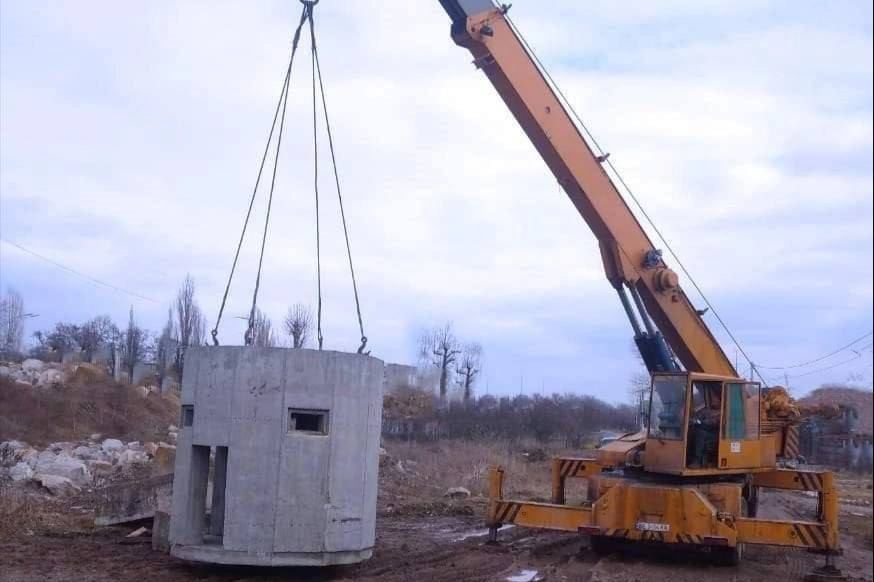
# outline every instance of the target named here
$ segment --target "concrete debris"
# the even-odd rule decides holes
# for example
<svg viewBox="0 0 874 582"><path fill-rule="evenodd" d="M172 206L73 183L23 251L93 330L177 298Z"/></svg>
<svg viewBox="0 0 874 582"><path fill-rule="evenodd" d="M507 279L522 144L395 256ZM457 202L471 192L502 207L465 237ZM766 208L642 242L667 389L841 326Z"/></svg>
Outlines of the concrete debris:
<svg viewBox="0 0 874 582"><path fill-rule="evenodd" d="M145 463L149 461L148 455L144 452L130 449L126 449L119 454L117 461L120 464L124 465L128 464Z"/></svg>
<svg viewBox="0 0 874 582"><path fill-rule="evenodd" d="M149 478L117 483L100 488L95 491L95 495L100 499L96 507L95 520L95 525L100 526L114 525L133 522L153 517L156 511L162 511L169 512L173 483L173 474L168 474Z"/></svg>
<svg viewBox="0 0 874 582"><path fill-rule="evenodd" d="M107 438L109 439L105 439L101 445L102 450L107 452L111 452L120 450L124 448L124 443L117 439Z"/></svg>
<svg viewBox="0 0 874 582"><path fill-rule="evenodd" d="M25 462L19 462L11 468L9 472L9 477L15 482L29 480L33 477L34 473L33 469Z"/></svg>
<svg viewBox="0 0 874 582"><path fill-rule="evenodd" d="M79 446L72 450L72 455L77 458L84 460L95 460L99 459L102 452L101 450L94 447L86 446Z"/></svg>
<svg viewBox="0 0 874 582"><path fill-rule="evenodd" d="M39 360L31 358L24 360L21 365L21 370L28 372L40 372L45 368L46 364Z"/></svg>
<svg viewBox="0 0 874 582"><path fill-rule="evenodd" d="M40 451L21 441L14 440L0 443L0 471L17 484L37 482L56 495L68 494L81 488L103 485L108 480L124 474L133 466L154 463L153 473L160 474L172 472L175 455L175 446L163 442L159 443L133 441L126 444L120 440L109 438L97 443L99 435L93 435L89 441L52 443Z"/></svg>
<svg viewBox="0 0 874 582"><path fill-rule="evenodd" d="M447 497L455 499L463 499L467 498L471 496L471 492L467 488L461 487L451 487L444 493L444 497Z"/></svg>
<svg viewBox="0 0 874 582"><path fill-rule="evenodd" d="M39 483L53 495L60 496L76 493L80 490L71 480L65 477L56 475L45 475L38 473L33 476L33 480Z"/></svg>
<svg viewBox="0 0 874 582"><path fill-rule="evenodd" d="M136 538L148 533L151 533L149 529L145 527L140 527L124 537L129 538Z"/></svg>
<svg viewBox="0 0 874 582"><path fill-rule="evenodd" d="M87 467L81 460L69 456L65 454L60 454L51 459L46 458L37 462L35 473L46 475L58 476L66 478L78 486L90 483L92 479Z"/></svg>
<svg viewBox="0 0 874 582"><path fill-rule="evenodd" d="M170 549L169 542L169 533L170 515L167 511L156 510L153 517L152 534L152 549L158 551L169 553Z"/></svg>
<svg viewBox="0 0 874 582"><path fill-rule="evenodd" d="M36 385L39 387L47 387L59 385L63 383L65 379L64 373L60 370L56 369L49 369L40 373L37 379Z"/></svg>
<svg viewBox="0 0 874 582"><path fill-rule="evenodd" d="M4 362L0 369L0 377L4 377L14 381L17 385L44 388L49 388L70 382L77 383L84 383L96 381L99 377L106 377L106 371L99 366L84 363L76 364L47 363L31 358L19 364L12 362Z"/></svg>

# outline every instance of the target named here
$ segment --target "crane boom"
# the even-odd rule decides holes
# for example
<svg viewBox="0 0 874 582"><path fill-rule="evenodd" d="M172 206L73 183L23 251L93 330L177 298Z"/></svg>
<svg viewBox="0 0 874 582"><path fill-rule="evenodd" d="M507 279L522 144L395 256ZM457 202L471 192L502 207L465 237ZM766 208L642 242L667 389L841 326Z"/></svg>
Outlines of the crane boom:
<svg viewBox="0 0 874 582"><path fill-rule="evenodd" d="M679 370L673 354L687 371L737 377L736 370L703 320L678 283L678 275L670 270L602 166L604 159L596 156L506 16L507 8L495 6L492 0L439 0L452 20L452 40L471 51L476 66L484 72L532 142L574 205L598 239L607 278L617 291L635 332L635 341L650 372Z"/></svg>

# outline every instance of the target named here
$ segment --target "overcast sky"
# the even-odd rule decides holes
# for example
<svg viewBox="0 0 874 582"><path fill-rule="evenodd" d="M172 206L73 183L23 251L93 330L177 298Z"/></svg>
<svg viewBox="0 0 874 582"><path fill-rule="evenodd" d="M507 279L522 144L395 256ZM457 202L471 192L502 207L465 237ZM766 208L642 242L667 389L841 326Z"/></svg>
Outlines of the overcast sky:
<svg viewBox="0 0 874 582"><path fill-rule="evenodd" d="M511 15L753 359L764 366L785 366L821 356L872 330L872 17L870 1L745 1L680 0L609 2L515 0ZM90 283L3 242L0 246L0 286L18 288L32 314L28 332L105 313L123 322L131 303L143 325L159 330L175 291L187 272L194 277L206 317L214 321L275 105L300 5L289 1L160 1L146 2L0 0L0 231L3 239L149 300ZM375 357L411 363L419 329L452 320L460 339L481 341L487 358L479 393L577 392L620 402L638 365L632 353L630 328L602 269L596 241L484 76L449 38L449 20L436 0L394 2L322 0L317 8L317 30L366 328ZM313 215L310 68L305 49L296 63L259 303L277 325L291 302L315 303L315 239ZM325 348L354 351L358 334L337 206L325 150L321 160ZM224 343L240 343L249 305L266 198L260 195L221 333ZM829 380L871 385L871 348L853 361L819 372L856 356L849 349L814 365L789 370L791 385L801 393ZM706 318L732 359L735 349L710 313Z"/></svg>

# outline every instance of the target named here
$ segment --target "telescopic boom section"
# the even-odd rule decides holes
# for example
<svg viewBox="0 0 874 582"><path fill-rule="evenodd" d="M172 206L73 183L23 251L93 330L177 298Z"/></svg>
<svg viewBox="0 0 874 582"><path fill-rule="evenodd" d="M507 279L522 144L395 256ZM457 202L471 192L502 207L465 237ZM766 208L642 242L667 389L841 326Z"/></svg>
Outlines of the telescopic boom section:
<svg viewBox="0 0 874 582"><path fill-rule="evenodd" d="M455 42L471 51L475 65L486 74L577 209L598 239L607 277L618 293L635 332L635 339L650 372L679 370L671 351L687 371L737 377L734 367L678 283L678 277L667 266L602 166L603 161L594 154L564 106L505 16L507 9L496 7L491 0L439 0L452 20L452 36Z"/></svg>

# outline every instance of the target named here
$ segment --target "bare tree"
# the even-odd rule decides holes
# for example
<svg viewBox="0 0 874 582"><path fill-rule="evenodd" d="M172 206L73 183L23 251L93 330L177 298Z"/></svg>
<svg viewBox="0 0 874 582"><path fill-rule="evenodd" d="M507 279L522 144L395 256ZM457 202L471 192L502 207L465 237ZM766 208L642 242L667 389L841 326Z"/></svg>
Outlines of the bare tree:
<svg viewBox="0 0 874 582"><path fill-rule="evenodd" d="M114 341L120 334L118 327L112 321L108 315L102 315L92 319L79 326L76 340L79 346L82 350L85 361L90 362L100 348Z"/></svg>
<svg viewBox="0 0 874 582"><path fill-rule="evenodd" d="M272 328L272 322L261 310L256 308L252 331L252 345L259 347L275 347L276 343Z"/></svg>
<svg viewBox="0 0 874 582"><path fill-rule="evenodd" d="M285 319L285 329L287 334L292 338L292 348L303 348L308 340L312 325L312 318L310 309L301 303L297 303L290 307Z"/></svg>
<svg viewBox="0 0 874 582"><path fill-rule="evenodd" d="M464 345L461 352L458 366L456 368L456 373L458 376L458 384L463 388L463 402L469 403L473 395L473 387L477 377L481 370L482 347L479 343L473 342Z"/></svg>
<svg viewBox="0 0 874 582"><path fill-rule="evenodd" d="M201 345L205 342L206 331L205 318L195 299L195 284L190 275L186 275L183 285L178 291L175 305L177 320L175 340L177 341L176 364L177 371L181 379L184 369L185 353L188 347Z"/></svg>
<svg viewBox="0 0 874 582"><path fill-rule="evenodd" d="M44 358L55 358L59 361L62 361L65 354L75 349L78 345L78 338L80 334L80 329L78 325L67 323L58 322L51 331L46 332L38 331L33 334L37 344L32 351L33 356Z"/></svg>
<svg viewBox="0 0 874 582"><path fill-rule="evenodd" d="M450 367L455 363L460 352L458 342L453 332L451 323L446 323L444 326L423 332L419 339L419 348L420 358L424 361L429 362L440 371L439 388L439 394L441 401L446 402Z"/></svg>
<svg viewBox="0 0 874 582"><path fill-rule="evenodd" d="M168 372L175 362L176 347L175 332L175 325L173 315L173 310L171 307L168 311L168 317L160 335L156 338L155 351L155 361L159 387L162 387L164 379Z"/></svg>
<svg viewBox="0 0 874 582"><path fill-rule="evenodd" d="M638 421L641 428L643 428L648 414L648 405L650 385L651 383L650 376L645 367L643 359L636 344L632 342L631 349L633 354L638 365L638 369L631 377L628 391L631 406L637 411Z"/></svg>
<svg viewBox="0 0 874 582"><path fill-rule="evenodd" d="M144 360L146 353L147 332L136 324L133 307L130 307L128 326L122 337L121 348L122 365L128 374L128 378L132 383L134 375L134 371L136 364Z"/></svg>
<svg viewBox="0 0 874 582"><path fill-rule="evenodd" d="M16 290L9 288L5 296L0 301L0 352L20 353L23 347L24 325L24 304L22 296Z"/></svg>

